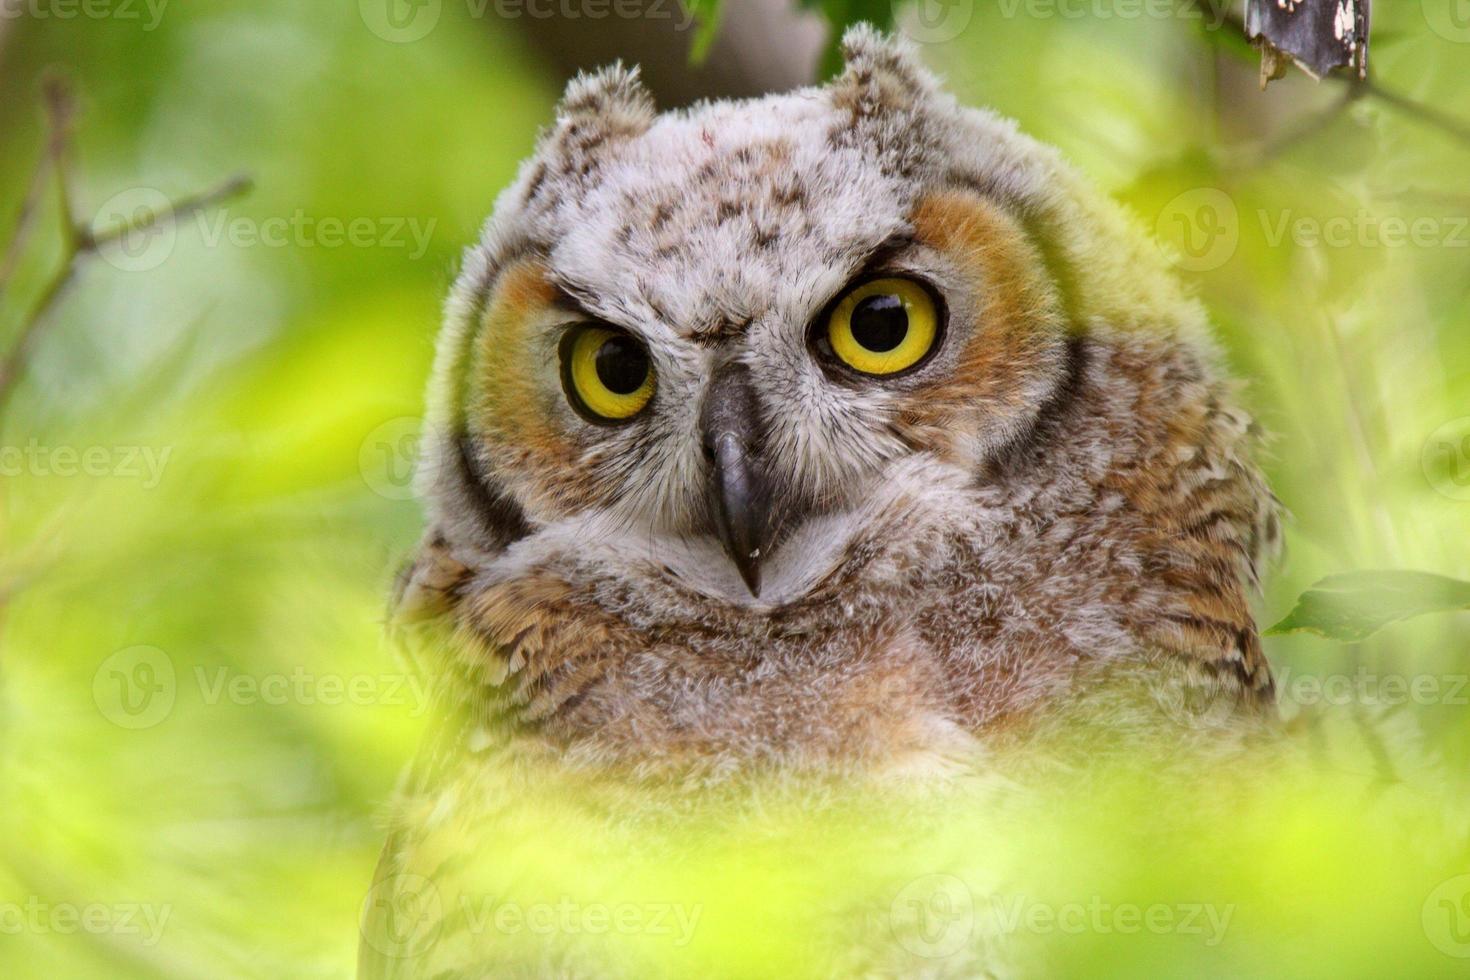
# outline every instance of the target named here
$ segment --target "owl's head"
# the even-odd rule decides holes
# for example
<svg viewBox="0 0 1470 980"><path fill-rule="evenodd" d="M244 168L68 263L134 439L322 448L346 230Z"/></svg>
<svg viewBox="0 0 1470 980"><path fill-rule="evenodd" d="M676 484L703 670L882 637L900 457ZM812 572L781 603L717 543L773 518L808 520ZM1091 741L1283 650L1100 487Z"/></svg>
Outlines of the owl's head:
<svg viewBox="0 0 1470 980"><path fill-rule="evenodd" d="M904 45L860 26L844 37L845 71L826 86L744 102L718 102L659 116L633 70L613 67L570 84L554 125L501 198L451 297L431 392L431 439L420 482L438 535L465 561L490 555L525 568L554 556L631 585L669 575L718 602L770 607L799 598L866 531L905 535L905 522L943 521L954 494L1025 437L1072 376L1075 339L1089 331L1198 331L1201 315L1177 290L1155 251L1051 152L989 113L957 106Z"/></svg>

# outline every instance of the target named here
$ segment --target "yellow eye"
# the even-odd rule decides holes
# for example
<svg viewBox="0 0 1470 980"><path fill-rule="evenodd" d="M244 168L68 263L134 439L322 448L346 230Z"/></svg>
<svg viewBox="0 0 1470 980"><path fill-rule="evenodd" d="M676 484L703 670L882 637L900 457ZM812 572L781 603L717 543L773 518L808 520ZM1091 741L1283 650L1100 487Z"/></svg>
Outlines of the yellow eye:
<svg viewBox="0 0 1470 980"><path fill-rule="evenodd" d="M586 325L569 330L561 343L561 354L563 385L570 403L584 418L597 423L621 422L633 418L649 403L655 391L655 376L646 348L626 333L597 325Z"/></svg>
<svg viewBox="0 0 1470 980"><path fill-rule="evenodd" d="M913 280L888 277L870 280L855 287L842 297L832 309L824 328L826 345L839 361L860 373L878 376L897 374L917 365L935 348L940 332L940 314L933 296L928 289Z"/></svg>

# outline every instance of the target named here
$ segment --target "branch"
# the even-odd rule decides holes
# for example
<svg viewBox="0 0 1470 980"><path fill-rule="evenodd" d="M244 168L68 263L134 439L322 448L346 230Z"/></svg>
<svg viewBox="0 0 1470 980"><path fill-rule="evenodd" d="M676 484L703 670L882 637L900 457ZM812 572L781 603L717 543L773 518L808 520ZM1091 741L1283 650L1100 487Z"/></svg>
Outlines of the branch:
<svg viewBox="0 0 1470 980"><path fill-rule="evenodd" d="M248 192L253 186L252 177L238 173L213 188L170 202L165 209L157 212L149 212L141 218L123 222L97 233L86 227L75 228L79 237L78 252L95 252L105 246L136 232L145 231L156 226L169 226L202 211Z"/></svg>
<svg viewBox="0 0 1470 980"><path fill-rule="evenodd" d="M1261 167L1278 158L1295 145L1308 141L1334 123L1350 105L1365 94L1357 87L1344 89L1339 98L1327 107L1271 140L1263 142L1245 155L1247 164L1235 164L1242 167Z"/></svg>
<svg viewBox="0 0 1470 980"><path fill-rule="evenodd" d="M253 184L248 176L237 175L208 190L169 203L165 209L137 216L97 233L75 209L69 153L74 101L68 84L56 77L44 84L48 123L47 144L21 212L16 231L0 268L0 298L6 288L33 229L35 212L47 175L54 170L57 179L63 229L63 251L59 265L20 324L16 334L0 360L0 422L29 361L32 351L58 302L75 279L83 263L104 246L133 233L159 226L166 226L247 192Z"/></svg>
<svg viewBox="0 0 1470 980"><path fill-rule="evenodd" d="M1371 80L1353 83L1362 88L1365 93L1417 120L1440 130L1462 142L1470 144L1470 122L1411 99L1398 93L1385 90L1373 84Z"/></svg>
<svg viewBox="0 0 1470 980"><path fill-rule="evenodd" d="M56 75L43 79L42 86L46 122L44 147L35 167L27 193L20 206L11 240L0 262L0 300L2 300L27 245L33 229L37 210L50 172L60 166L70 139L75 105L63 80Z"/></svg>

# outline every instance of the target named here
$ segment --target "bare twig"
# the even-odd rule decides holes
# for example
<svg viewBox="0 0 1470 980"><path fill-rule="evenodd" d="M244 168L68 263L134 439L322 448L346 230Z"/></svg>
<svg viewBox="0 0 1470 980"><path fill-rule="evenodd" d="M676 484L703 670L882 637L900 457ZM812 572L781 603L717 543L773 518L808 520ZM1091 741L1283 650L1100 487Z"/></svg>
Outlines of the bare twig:
<svg viewBox="0 0 1470 980"><path fill-rule="evenodd" d="M1397 93L1383 89L1369 80L1364 81L1348 80L1365 93L1412 118L1438 129L1462 142L1470 144L1470 122Z"/></svg>
<svg viewBox="0 0 1470 980"><path fill-rule="evenodd" d="M1340 118L1345 110L1362 96L1362 92L1355 87L1345 89L1339 98L1322 110L1272 139L1263 141L1244 152L1239 160L1232 162L1232 166L1239 169L1245 169L1263 166L1278 158L1297 144L1309 141Z"/></svg>
<svg viewBox="0 0 1470 980"><path fill-rule="evenodd" d="M236 174L213 188L171 202L161 211L149 211L142 217L127 221L95 233L89 228L81 227L77 229L80 239L81 250L94 251L131 234L178 222L198 212L248 192L254 183L246 174Z"/></svg>
<svg viewBox="0 0 1470 980"><path fill-rule="evenodd" d="M8 402L23 375L34 347L58 302L77 277L83 263L105 246L135 232L170 224L247 192L252 184L247 176L237 175L208 190L171 202L163 209L145 213L98 232L76 211L69 154L74 102L68 84L56 77L44 85L48 124L47 146L17 227L17 234L6 251L4 265L0 269L0 296L23 251L34 224L34 213L46 176L54 170L59 190L63 251L59 266L22 320L6 351L0 357L0 422L4 417Z"/></svg>
<svg viewBox="0 0 1470 980"><path fill-rule="evenodd" d="M10 397L19 381L43 326L48 322L48 315L73 281L78 271L80 254L75 252L66 258L62 266L47 284L25 318L0 363L0 421L2 421Z"/></svg>
<svg viewBox="0 0 1470 980"><path fill-rule="evenodd" d="M74 115L74 102L64 81L59 76L51 76L42 81L46 124L45 144L36 164L29 187L20 207L11 239L0 262L0 299L2 299L19 263L34 227L34 223L48 177L64 158L71 134L71 126Z"/></svg>

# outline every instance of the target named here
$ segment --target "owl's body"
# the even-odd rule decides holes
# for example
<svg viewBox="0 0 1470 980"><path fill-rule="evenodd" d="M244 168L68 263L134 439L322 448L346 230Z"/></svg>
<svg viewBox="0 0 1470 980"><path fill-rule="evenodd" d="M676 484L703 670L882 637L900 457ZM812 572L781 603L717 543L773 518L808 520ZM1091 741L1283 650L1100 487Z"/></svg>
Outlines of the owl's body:
<svg viewBox="0 0 1470 980"><path fill-rule="evenodd" d="M957 106L901 47L860 28L846 38L847 71L827 87L656 117L634 74L615 69L573 83L557 123L500 202L452 297L432 391L432 452L422 478L433 527L398 599L403 617L450 624L445 692L467 719L437 748L467 766L488 741L555 767L692 789L753 772L947 779L987 750L1071 728L1117 733L1169 725L1206 734L1269 703L1271 686L1249 609L1249 594L1277 534L1275 503L1251 459L1257 436L1220 369L1200 306L1183 296L1153 247L1054 155L990 114ZM882 337L844 362L851 337L879 337L902 300L910 333L932 325L909 364ZM402 871L415 829L407 816L384 866ZM582 335L595 346L596 377L576 374ZM842 299L875 282L880 305ZM436 780L421 773L412 790L432 799Z"/></svg>

